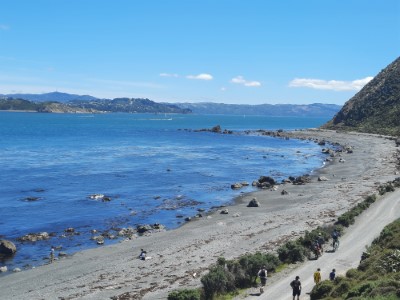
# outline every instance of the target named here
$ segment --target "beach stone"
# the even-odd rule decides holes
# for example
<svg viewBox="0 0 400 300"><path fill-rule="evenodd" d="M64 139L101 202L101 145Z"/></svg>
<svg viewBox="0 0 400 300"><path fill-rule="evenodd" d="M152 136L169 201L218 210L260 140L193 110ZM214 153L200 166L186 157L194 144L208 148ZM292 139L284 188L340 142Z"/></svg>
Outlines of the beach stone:
<svg viewBox="0 0 400 300"><path fill-rule="evenodd" d="M267 183L272 186L277 184L277 183L274 178L273 178L269 176L260 176L260 179L259 177L258 181L260 184Z"/></svg>
<svg viewBox="0 0 400 300"><path fill-rule="evenodd" d="M46 240L50 238L50 235L46 232L42 232L40 233L30 233L19 238L17 240L21 242L34 242L44 240Z"/></svg>
<svg viewBox="0 0 400 300"><path fill-rule="evenodd" d="M319 176L318 179L318 181L328 181L329 179L327 177L323 176Z"/></svg>
<svg viewBox="0 0 400 300"><path fill-rule="evenodd" d="M260 205L256 198L253 198L249 203L247 206L248 207L259 207Z"/></svg>
<svg viewBox="0 0 400 300"><path fill-rule="evenodd" d="M228 209L225 209L221 211L220 214L229 214L229 213Z"/></svg>
<svg viewBox="0 0 400 300"><path fill-rule="evenodd" d="M26 197L25 199L26 201L31 202L36 201L40 199L40 197L36 197L30 196L31 197Z"/></svg>
<svg viewBox="0 0 400 300"><path fill-rule="evenodd" d="M58 255L58 257L66 257L67 255L67 253L63 252L59 252Z"/></svg>
<svg viewBox="0 0 400 300"><path fill-rule="evenodd" d="M14 267L13 272L21 272L21 269L19 268L15 268Z"/></svg>
<svg viewBox="0 0 400 300"><path fill-rule="evenodd" d="M8 270L7 266L2 266L4 267L0 267L0 273L4 273L8 271Z"/></svg>
<svg viewBox="0 0 400 300"><path fill-rule="evenodd" d="M0 240L0 255L8 256L12 256L13 255L17 252L17 248L16 248L15 244L10 241L6 240Z"/></svg>
<svg viewBox="0 0 400 300"><path fill-rule="evenodd" d="M285 195L289 194L286 190L282 190L281 193L281 195Z"/></svg>
<svg viewBox="0 0 400 300"><path fill-rule="evenodd" d="M222 132L221 127L220 125L218 125L214 126L211 130L211 132L217 133L221 133Z"/></svg>
<svg viewBox="0 0 400 300"><path fill-rule="evenodd" d="M240 183L235 183L231 185L231 189L239 189L243 187L244 186Z"/></svg>
<svg viewBox="0 0 400 300"><path fill-rule="evenodd" d="M291 182L295 185L303 185L307 183L311 182L311 179L309 175L304 175L302 176L297 177Z"/></svg>
<svg viewBox="0 0 400 300"><path fill-rule="evenodd" d="M137 228L137 232L140 233L144 233L151 230L153 228L149 225L147 224L145 225L138 225Z"/></svg>

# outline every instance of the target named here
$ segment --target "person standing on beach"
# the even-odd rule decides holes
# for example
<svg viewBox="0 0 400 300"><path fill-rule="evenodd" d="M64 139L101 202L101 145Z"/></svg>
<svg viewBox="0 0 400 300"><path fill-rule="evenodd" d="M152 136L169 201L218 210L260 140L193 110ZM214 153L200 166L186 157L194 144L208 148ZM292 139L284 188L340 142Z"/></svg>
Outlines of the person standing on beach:
<svg viewBox="0 0 400 300"><path fill-rule="evenodd" d="M315 284L319 284L321 280L320 268L318 268L316 272L314 274L314 280Z"/></svg>
<svg viewBox="0 0 400 300"><path fill-rule="evenodd" d="M267 271L265 266L264 266L259 270L258 275L260 277L261 285L260 289L260 293L263 293L264 292L264 288L266 284L267 278Z"/></svg>
<svg viewBox="0 0 400 300"><path fill-rule="evenodd" d="M293 294L293 300L295 300L296 295L297 296L297 300L299 300L299 299L301 292L301 283L299 279L299 276L296 276L294 280L290 283L290 287L291 286L293 291L292 296Z"/></svg>
<svg viewBox="0 0 400 300"><path fill-rule="evenodd" d="M50 263L53 263L55 259L55 254L54 253L55 251L53 247L51 247L50 256Z"/></svg>

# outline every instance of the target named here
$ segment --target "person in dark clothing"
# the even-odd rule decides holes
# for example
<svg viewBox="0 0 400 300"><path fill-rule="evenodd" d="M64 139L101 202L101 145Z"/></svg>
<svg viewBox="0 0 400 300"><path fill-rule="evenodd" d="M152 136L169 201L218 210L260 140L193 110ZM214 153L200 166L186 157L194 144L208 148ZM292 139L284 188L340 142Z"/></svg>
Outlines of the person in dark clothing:
<svg viewBox="0 0 400 300"><path fill-rule="evenodd" d="M297 300L299 300L299 299L301 292L301 283L299 279L299 276L296 276L294 280L290 283L290 285L292 288L293 294L292 292L293 298L293 300L295 300L296 295L297 296Z"/></svg>
<svg viewBox="0 0 400 300"><path fill-rule="evenodd" d="M335 273L336 271L334 268L331 273L329 275L330 280L333 281L335 279L336 275Z"/></svg>

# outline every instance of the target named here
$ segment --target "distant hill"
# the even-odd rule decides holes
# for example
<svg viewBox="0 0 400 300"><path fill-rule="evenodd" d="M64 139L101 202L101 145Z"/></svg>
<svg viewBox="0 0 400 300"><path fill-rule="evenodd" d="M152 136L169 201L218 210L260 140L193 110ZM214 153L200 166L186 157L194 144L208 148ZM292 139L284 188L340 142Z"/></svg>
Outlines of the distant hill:
<svg viewBox="0 0 400 300"><path fill-rule="evenodd" d="M333 117L341 108L341 106L333 104L324 104L318 103L307 105L281 104L272 105L270 104L253 105L231 104L203 102L204 103L176 103L176 105L182 108L186 108L191 109L193 113L202 114L220 114L243 115L255 115L278 116L293 116L316 117Z"/></svg>
<svg viewBox="0 0 400 300"><path fill-rule="evenodd" d="M81 100L74 100L69 102L69 104L77 107L96 110L106 112L115 112L138 113L177 113L184 114L191 113L191 109L184 109L172 104L159 103L152 101L148 99L138 98L116 98L112 100L108 99L97 99L89 101Z"/></svg>
<svg viewBox="0 0 400 300"><path fill-rule="evenodd" d="M0 110L19 111L53 112L60 113L86 113L115 112L138 113L173 113L184 114L191 113L191 109L183 109L171 104L167 104L157 103L148 99L132 98L100 99L90 96L81 96L55 92L46 94L14 94L14 95L29 96L26 98L37 99L32 100L16 97L11 97L4 95L0 95ZM53 100L58 98L60 101Z"/></svg>
<svg viewBox="0 0 400 300"><path fill-rule="evenodd" d="M98 98L92 96L86 95L78 95L59 92L50 92L52 93L34 94L12 94L0 95L0 97L5 97L17 99L22 99L37 102L56 102L65 103L74 100L83 100L85 101L94 100Z"/></svg>
<svg viewBox="0 0 400 300"><path fill-rule="evenodd" d="M23 111L49 113L90 113L97 112L89 109L80 108L57 102L35 102L23 99L5 98L0 98L0 110L9 111Z"/></svg>
<svg viewBox="0 0 400 300"><path fill-rule="evenodd" d="M336 114L332 120L322 126L322 128L341 130L353 130L370 133L394 135L400 136L400 57L385 68L366 85L357 94L347 101L341 110Z"/></svg>
<svg viewBox="0 0 400 300"><path fill-rule="evenodd" d="M248 115L285 116L322 117L331 118L340 110L341 106L333 104L324 104L318 103L307 105L281 104L273 105L269 104L255 105L213 103L209 102L199 103L158 103L145 98L127 98L101 99L88 95L79 95L57 92L37 94L14 94L0 95L0 99L26 100L32 102L31 104L25 103L14 104L3 102L2 107L8 110L23 110L28 110L52 112L113 112L140 113L180 113L215 114ZM50 107L49 103L53 103ZM30 109L20 108L26 107Z"/></svg>

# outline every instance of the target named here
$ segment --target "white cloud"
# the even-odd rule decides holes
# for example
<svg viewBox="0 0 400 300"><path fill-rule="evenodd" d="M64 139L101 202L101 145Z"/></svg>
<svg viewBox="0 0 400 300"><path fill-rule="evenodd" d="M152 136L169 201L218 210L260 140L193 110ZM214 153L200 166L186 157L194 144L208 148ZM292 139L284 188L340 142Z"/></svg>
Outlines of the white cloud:
<svg viewBox="0 0 400 300"><path fill-rule="evenodd" d="M185 77L189 79L204 80L212 80L213 78L213 76L209 74L203 73L196 75L189 75Z"/></svg>
<svg viewBox="0 0 400 300"><path fill-rule="evenodd" d="M177 74L164 73L160 73L159 76L162 77L179 77L179 75Z"/></svg>
<svg viewBox="0 0 400 300"><path fill-rule="evenodd" d="M243 76L237 76L233 78L232 77L231 82L237 84L241 84L248 87L257 87L261 86L261 83L258 81L251 81L245 80Z"/></svg>
<svg viewBox="0 0 400 300"><path fill-rule="evenodd" d="M9 30L9 26L4 24L0 24L0 30L5 30L3 31L8 30Z"/></svg>
<svg viewBox="0 0 400 300"><path fill-rule="evenodd" d="M366 78L350 81L324 80L316 79L296 78L289 83L289 87L306 87L314 89L328 90L341 91L359 90L370 81L374 78L372 77L366 77Z"/></svg>

